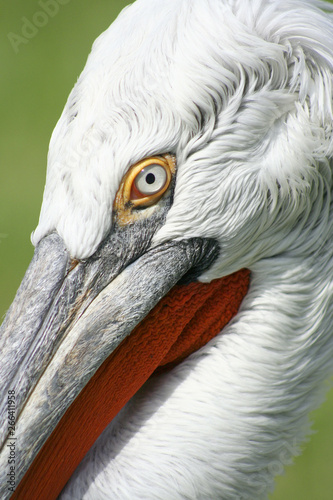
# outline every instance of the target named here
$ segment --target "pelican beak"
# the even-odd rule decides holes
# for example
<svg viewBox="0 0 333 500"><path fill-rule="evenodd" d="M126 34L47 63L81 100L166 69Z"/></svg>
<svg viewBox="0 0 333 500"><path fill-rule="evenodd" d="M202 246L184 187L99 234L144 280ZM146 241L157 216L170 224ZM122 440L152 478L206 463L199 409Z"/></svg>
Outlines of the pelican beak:
<svg viewBox="0 0 333 500"><path fill-rule="evenodd" d="M136 326L174 285L188 273L199 274L216 259L218 251L217 244L212 240L196 238L187 240L170 242L157 246L151 246L152 237L163 222L162 217L154 216L149 219L113 229L92 257L85 260L72 260L57 232L46 236L36 247L34 256L0 331L1 413L0 496L4 499L11 495L64 414L104 361L121 346ZM14 463L9 463L11 450L10 445L15 449ZM14 476L14 484L9 480Z"/></svg>

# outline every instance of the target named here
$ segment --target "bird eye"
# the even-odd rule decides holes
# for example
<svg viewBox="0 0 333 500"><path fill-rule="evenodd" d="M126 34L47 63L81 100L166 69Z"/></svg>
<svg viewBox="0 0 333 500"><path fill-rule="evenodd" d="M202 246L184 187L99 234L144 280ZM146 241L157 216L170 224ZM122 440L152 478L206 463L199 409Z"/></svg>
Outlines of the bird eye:
<svg viewBox="0 0 333 500"><path fill-rule="evenodd" d="M165 167L156 163L147 166L140 171L135 178L132 188L131 199L136 199L141 198L147 196L153 195L161 191L165 186L167 182L168 178L167 172Z"/></svg>
<svg viewBox="0 0 333 500"><path fill-rule="evenodd" d="M175 157L167 155L153 157L143 160L132 166L132 167L123 179L123 198L124 203L130 202L133 208L139 208L151 206L159 200L169 187L172 177L175 171Z"/></svg>
<svg viewBox="0 0 333 500"><path fill-rule="evenodd" d="M172 178L175 173L175 168L176 162L175 157L169 154L151 157L143 160L133 165L125 175L120 184L114 203L114 213L117 218L118 224L122 225L134 220L138 213L135 215L137 209L149 207L155 204L159 201L170 185Z"/></svg>

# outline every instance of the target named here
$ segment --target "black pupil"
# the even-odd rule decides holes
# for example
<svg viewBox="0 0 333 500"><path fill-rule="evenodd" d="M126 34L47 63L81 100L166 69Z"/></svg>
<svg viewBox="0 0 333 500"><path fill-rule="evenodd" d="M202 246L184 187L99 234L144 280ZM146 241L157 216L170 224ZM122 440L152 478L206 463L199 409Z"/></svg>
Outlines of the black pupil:
<svg viewBox="0 0 333 500"><path fill-rule="evenodd" d="M146 180L147 184L151 184L150 185L154 183L155 181L155 175L152 173L148 173L146 177Z"/></svg>

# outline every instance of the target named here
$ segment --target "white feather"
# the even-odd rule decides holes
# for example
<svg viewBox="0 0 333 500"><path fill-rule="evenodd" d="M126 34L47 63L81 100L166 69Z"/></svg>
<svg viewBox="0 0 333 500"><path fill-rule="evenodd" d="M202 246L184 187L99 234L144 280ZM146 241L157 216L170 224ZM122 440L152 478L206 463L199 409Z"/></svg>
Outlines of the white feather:
<svg viewBox="0 0 333 500"><path fill-rule="evenodd" d="M62 495L63 499L83 498L88 499L258 499L266 496L274 477L297 451L307 429L307 413L321 401L320 386L333 368L332 235L332 114L333 25L330 5L312 0L136 0L95 43L86 66L67 103L51 140L46 187L40 221L32 239L35 244L47 233L56 229L75 258L90 257L110 229L113 200L120 181L131 164L153 154L172 152L177 156L177 180L174 202L165 224L155 236L155 244L171 239L205 236L219 240L221 251L218 261L200 278L206 282L247 266L252 272L251 288L238 315L221 335L168 374L152 378L126 406L93 447Z"/></svg>

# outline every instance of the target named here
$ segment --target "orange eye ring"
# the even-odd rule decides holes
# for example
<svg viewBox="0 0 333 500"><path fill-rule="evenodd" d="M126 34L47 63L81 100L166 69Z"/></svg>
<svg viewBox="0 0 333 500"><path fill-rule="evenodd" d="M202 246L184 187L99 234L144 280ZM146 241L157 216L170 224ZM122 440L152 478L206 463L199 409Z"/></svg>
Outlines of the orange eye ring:
<svg viewBox="0 0 333 500"><path fill-rule="evenodd" d="M115 209L119 211L123 208L135 207L148 207L158 202L159 200L167 190L171 182L173 174L175 173L175 158L168 154L160 156L156 156L143 160L132 166L123 179L119 188L115 201Z"/></svg>

